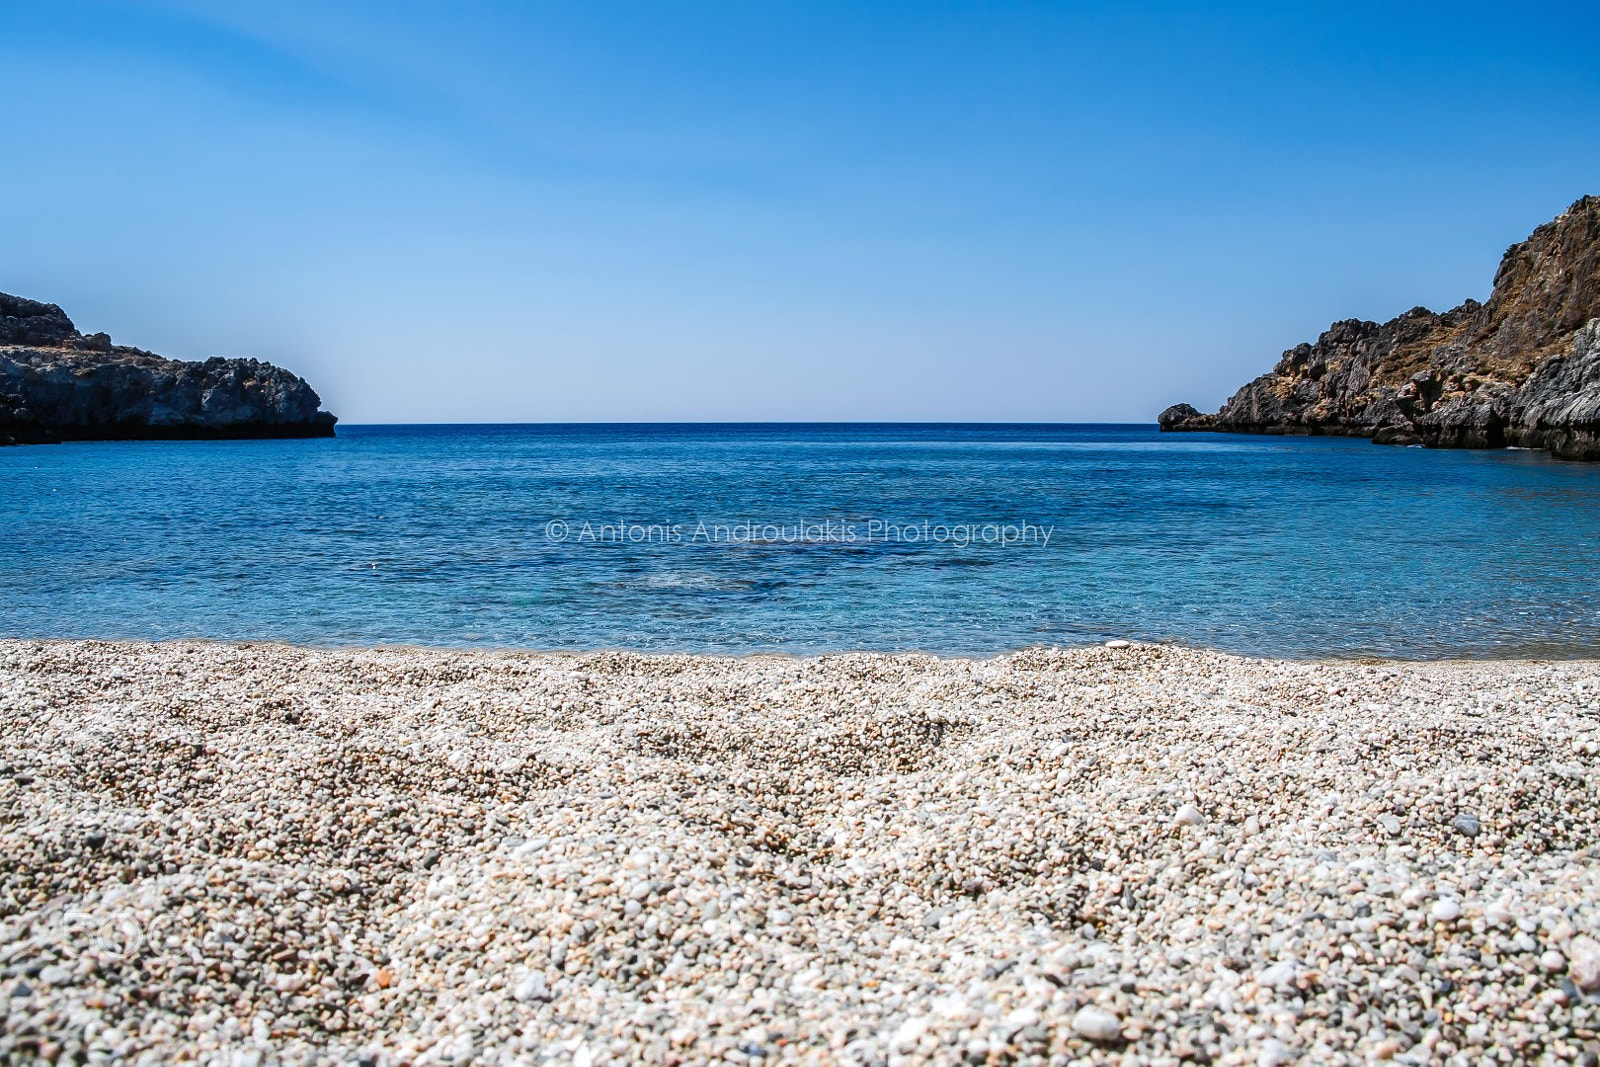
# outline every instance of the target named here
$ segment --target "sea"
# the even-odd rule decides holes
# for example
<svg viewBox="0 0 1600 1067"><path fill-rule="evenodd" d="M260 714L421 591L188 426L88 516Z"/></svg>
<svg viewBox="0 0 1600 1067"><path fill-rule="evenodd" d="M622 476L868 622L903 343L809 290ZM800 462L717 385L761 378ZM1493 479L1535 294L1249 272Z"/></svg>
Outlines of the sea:
<svg viewBox="0 0 1600 1067"><path fill-rule="evenodd" d="M1149 425L662 424L656 425L341 425L334 439L218 442L89 442L0 449L0 637L283 641L320 646L382 645L753 654L886 650L980 657L1031 646L1079 646L1124 639L1283 657L1590 657L1600 653L1600 466L1560 462L1536 451L1458 451L1376 446L1359 439L1161 433Z"/></svg>

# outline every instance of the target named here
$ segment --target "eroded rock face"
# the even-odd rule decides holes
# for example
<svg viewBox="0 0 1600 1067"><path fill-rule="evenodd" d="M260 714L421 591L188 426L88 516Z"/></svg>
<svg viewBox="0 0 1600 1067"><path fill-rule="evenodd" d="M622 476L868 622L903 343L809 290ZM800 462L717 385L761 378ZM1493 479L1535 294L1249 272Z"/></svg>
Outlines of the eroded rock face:
<svg viewBox="0 0 1600 1067"><path fill-rule="evenodd" d="M1377 442L1467 448L1540 447L1569 458L1597 458L1595 413L1600 410L1600 372L1595 369L1593 320L1600 319L1600 197L1587 196L1504 254L1492 294L1484 304L1471 299L1444 314L1417 307L1383 324L1353 319L1335 323L1315 341L1286 351L1275 368L1241 388L1216 414L1167 419L1177 408L1163 412L1161 429L1366 436Z"/></svg>
<svg viewBox="0 0 1600 1067"><path fill-rule="evenodd" d="M1510 404L1508 443L1524 447L1545 448L1561 458L1600 460L1600 319L1592 320L1576 334L1569 354L1553 357L1541 364L1515 394Z"/></svg>
<svg viewBox="0 0 1600 1067"><path fill-rule="evenodd" d="M59 307L0 293L0 445L76 439L315 437L333 435L336 417L321 410L321 398L303 379L284 369L252 359L211 358L202 362L173 361L132 347L113 345L107 334L82 335Z"/></svg>

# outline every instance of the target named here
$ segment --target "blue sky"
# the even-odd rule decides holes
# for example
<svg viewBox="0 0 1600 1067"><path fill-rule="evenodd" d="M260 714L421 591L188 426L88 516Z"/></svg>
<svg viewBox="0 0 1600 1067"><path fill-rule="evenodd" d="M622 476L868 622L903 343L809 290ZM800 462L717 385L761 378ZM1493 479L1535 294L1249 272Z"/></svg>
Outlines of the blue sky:
<svg viewBox="0 0 1600 1067"><path fill-rule="evenodd" d="M180 358L253 354L310 378L333 410L352 422L853 419L1146 421L1180 399L1208 408L1338 317L1386 318L1420 302L1439 309L1486 293L1502 250L1600 183L1600 9L1590 5L1188 5L856 2L630 3L104 3L0 1L0 56L9 86L0 289L61 303L83 328Z"/></svg>

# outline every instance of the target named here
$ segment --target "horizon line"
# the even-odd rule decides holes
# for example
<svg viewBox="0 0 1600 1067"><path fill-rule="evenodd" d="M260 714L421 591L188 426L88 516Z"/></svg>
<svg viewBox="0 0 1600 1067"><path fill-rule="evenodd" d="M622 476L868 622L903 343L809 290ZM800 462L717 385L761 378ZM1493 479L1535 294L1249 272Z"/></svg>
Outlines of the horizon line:
<svg viewBox="0 0 1600 1067"><path fill-rule="evenodd" d="M426 422L351 422L340 419L336 428L425 427L523 427L536 426L573 427L592 426L601 427L630 426L991 426L995 427L1014 426L1048 427L1083 426L1144 428L1159 425L1156 420L1134 422L1011 420L895 420L891 419L837 420L819 419L807 420L594 420L505 422L501 421Z"/></svg>

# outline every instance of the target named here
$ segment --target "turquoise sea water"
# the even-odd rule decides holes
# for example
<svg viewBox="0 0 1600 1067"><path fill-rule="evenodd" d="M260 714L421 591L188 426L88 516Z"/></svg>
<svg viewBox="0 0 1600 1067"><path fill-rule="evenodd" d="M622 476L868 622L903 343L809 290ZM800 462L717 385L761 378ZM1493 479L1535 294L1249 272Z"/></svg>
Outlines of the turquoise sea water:
<svg viewBox="0 0 1600 1067"><path fill-rule="evenodd" d="M1123 637L1282 655L1600 655L1600 467L1561 463L1532 452L1471 452L1377 447L1360 440L1159 434L1146 426L743 425L344 427L330 441L122 442L0 449L0 636L269 639L318 644L408 644L735 652L900 649L980 655L1036 644L1072 645Z"/></svg>

